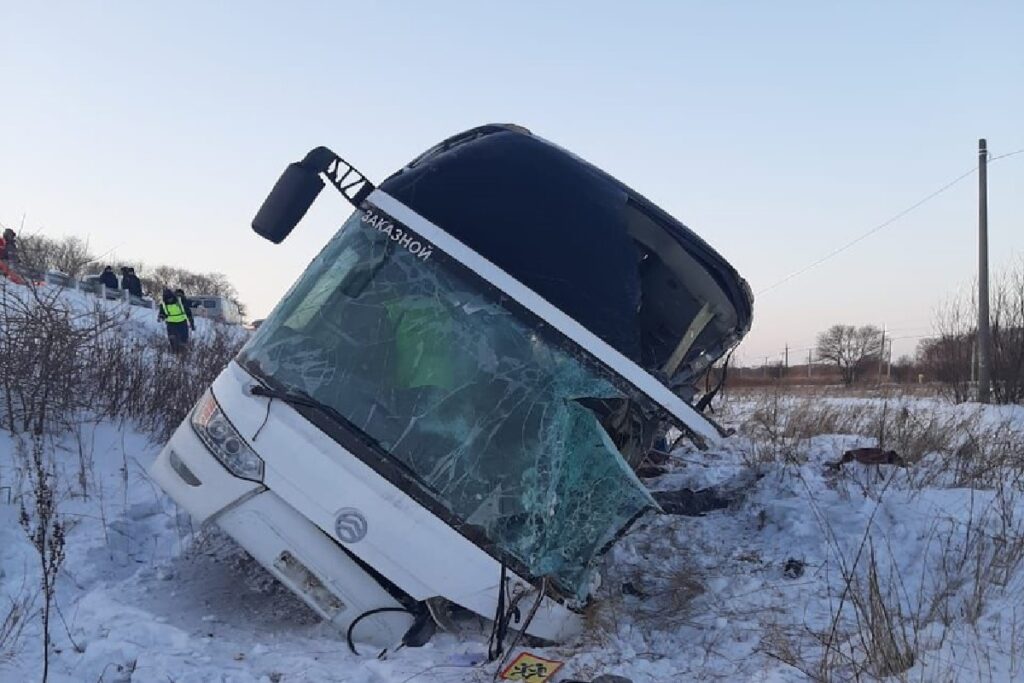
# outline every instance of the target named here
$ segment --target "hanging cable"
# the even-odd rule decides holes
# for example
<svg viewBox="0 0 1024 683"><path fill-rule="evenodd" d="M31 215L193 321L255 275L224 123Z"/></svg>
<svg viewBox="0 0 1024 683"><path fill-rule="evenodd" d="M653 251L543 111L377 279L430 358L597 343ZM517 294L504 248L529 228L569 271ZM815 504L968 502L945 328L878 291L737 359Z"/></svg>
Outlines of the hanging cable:
<svg viewBox="0 0 1024 683"><path fill-rule="evenodd" d="M507 566L502 562L500 573L496 611L488 644L488 661L493 661L503 654L504 640L507 631L508 619L506 607L506 594Z"/></svg>
<svg viewBox="0 0 1024 683"><path fill-rule="evenodd" d="M542 577L540 584L536 589L538 593L536 598L520 628L517 629L516 634L498 665L494 673L493 680L496 680L511 655L517 646L520 639L529 627L545 596L548 583L547 577ZM526 593L520 593L520 598Z"/></svg>
<svg viewBox="0 0 1024 683"><path fill-rule="evenodd" d="M389 606L369 610L361 614L352 621L347 630L346 635L347 645L352 653L358 656L360 655L356 648L352 636L354 629L359 622L368 617L376 614L394 612L408 613L417 616L413 611L404 607L397 607ZM385 649L381 654L387 651Z"/></svg>
<svg viewBox="0 0 1024 683"><path fill-rule="evenodd" d="M759 296L807 272L828 260L848 249L907 215L932 199L943 193L974 173L977 169L977 165L915 203L847 243L837 248L810 264L790 274L767 287L756 292Z"/></svg>
<svg viewBox="0 0 1024 683"><path fill-rule="evenodd" d="M988 161L990 163L1006 158L1014 156L1019 154L1024 153L1024 149L1019 149L1012 152L1006 153L989 158Z"/></svg>
<svg viewBox="0 0 1024 683"><path fill-rule="evenodd" d="M713 390L704 394L695 406L696 411L702 413L706 409L710 407L712 401L724 385L727 375L729 363L735 350L734 348L727 356L723 364L720 378Z"/></svg>
<svg viewBox="0 0 1024 683"><path fill-rule="evenodd" d="M768 292L796 277L805 273L895 222L949 189L975 172L978 166L972 168L905 209L867 231L851 241L837 248L805 267L790 274L769 286L758 291L758 295ZM988 158L989 163L1008 158L1024 153L1024 148Z"/></svg>

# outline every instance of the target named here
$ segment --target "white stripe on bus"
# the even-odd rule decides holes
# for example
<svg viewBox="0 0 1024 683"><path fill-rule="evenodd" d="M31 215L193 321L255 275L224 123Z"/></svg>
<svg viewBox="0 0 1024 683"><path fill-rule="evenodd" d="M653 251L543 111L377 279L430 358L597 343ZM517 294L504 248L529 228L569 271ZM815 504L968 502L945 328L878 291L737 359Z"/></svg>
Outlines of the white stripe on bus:
<svg viewBox="0 0 1024 683"><path fill-rule="evenodd" d="M410 228L494 286L529 309L554 328L589 352L706 440L717 442L720 438L718 431L693 408L640 366L612 347L578 322L481 255L385 192L376 189L367 197L368 201Z"/></svg>

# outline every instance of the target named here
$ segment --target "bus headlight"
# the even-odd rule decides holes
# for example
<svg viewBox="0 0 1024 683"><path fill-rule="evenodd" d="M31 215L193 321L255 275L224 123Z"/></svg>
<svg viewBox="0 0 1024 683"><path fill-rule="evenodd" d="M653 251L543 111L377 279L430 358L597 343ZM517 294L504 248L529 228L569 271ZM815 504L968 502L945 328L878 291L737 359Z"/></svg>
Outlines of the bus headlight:
<svg viewBox="0 0 1024 683"><path fill-rule="evenodd" d="M215 457L226 469L237 477L262 483L264 471L264 464L261 458L252 450L225 416L211 391L207 390L194 409L191 419L191 424L197 435Z"/></svg>

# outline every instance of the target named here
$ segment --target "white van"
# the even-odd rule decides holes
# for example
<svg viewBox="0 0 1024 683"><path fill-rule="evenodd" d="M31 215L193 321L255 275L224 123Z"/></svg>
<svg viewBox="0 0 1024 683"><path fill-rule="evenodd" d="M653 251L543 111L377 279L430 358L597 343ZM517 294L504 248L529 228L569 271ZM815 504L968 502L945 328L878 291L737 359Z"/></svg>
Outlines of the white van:
<svg viewBox="0 0 1024 683"><path fill-rule="evenodd" d="M659 508L633 471L655 439L673 427L709 442L721 433L690 404L704 369L734 346L750 327L752 298L748 287L728 263L682 224L602 171L517 126L491 125L446 140L376 187L334 153L321 146L285 171L252 224L257 233L278 244L295 227L324 185L321 174L357 207L181 425L149 470L156 481L200 522L215 522L313 608L354 640L381 648L424 643L435 626L467 612L489 619L497 648L509 628L554 643L581 632L583 611L599 583L600 556L642 516Z"/></svg>
<svg viewBox="0 0 1024 683"><path fill-rule="evenodd" d="M219 296L201 295L188 298L189 304L194 316L207 318L219 322L236 325L241 325L243 321L238 305L233 301L227 298Z"/></svg>

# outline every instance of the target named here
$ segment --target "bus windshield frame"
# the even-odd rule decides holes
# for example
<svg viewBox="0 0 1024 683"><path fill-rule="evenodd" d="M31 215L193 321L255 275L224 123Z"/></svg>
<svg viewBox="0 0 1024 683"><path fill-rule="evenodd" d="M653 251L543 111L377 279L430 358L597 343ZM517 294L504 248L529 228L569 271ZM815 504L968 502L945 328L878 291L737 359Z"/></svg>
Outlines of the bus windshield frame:
<svg viewBox="0 0 1024 683"><path fill-rule="evenodd" d="M678 426L666 411L584 349L435 245L366 201L336 233L238 355L241 366L273 389L300 394L324 405L324 411L298 405L293 407L327 434L466 537L530 581L546 576L563 596L583 601L591 590L594 562L642 513L658 507L623 455L607 427L641 414L665 427Z"/></svg>

